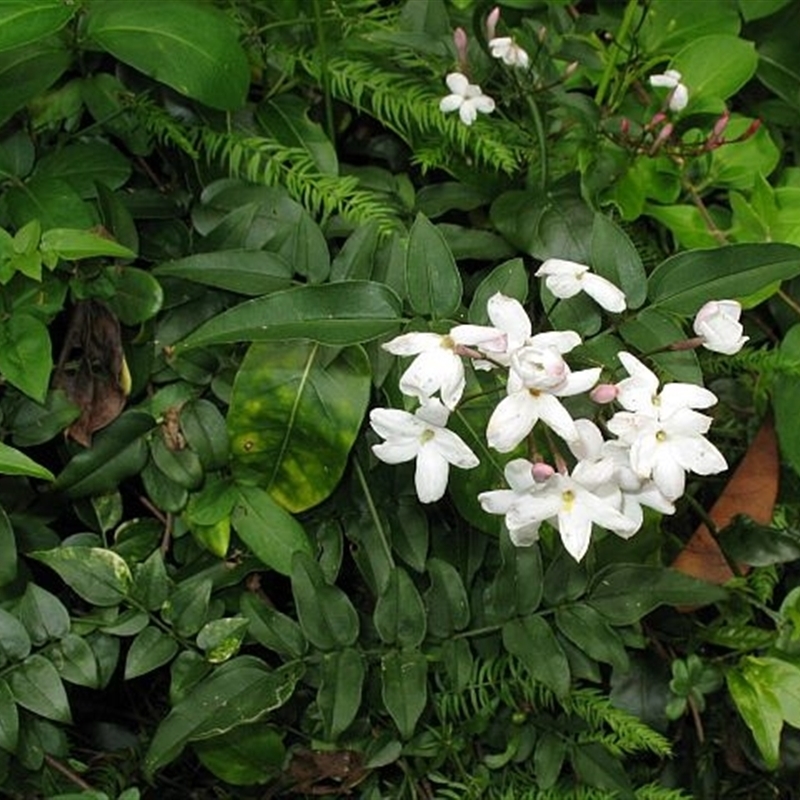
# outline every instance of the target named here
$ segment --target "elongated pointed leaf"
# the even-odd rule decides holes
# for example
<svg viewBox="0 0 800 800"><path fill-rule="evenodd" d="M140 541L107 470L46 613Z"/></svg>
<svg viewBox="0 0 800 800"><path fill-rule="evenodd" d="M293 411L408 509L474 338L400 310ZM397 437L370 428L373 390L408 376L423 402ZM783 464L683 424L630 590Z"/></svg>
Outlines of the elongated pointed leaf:
<svg viewBox="0 0 800 800"><path fill-rule="evenodd" d="M385 706L395 723L402 738L407 739L412 736L418 720L427 703L427 659L418 649L408 651L392 651L381 658L382 697Z"/></svg>
<svg viewBox="0 0 800 800"><path fill-rule="evenodd" d="M104 0L88 7L86 36L122 61L189 97L221 110L234 110L243 106L250 79L247 58L227 17L208 4L193 4L190 10L181 0L162 0L157 3L132 3L127 0Z"/></svg>
<svg viewBox="0 0 800 800"><path fill-rule="evenodd" d="M463 629L468 624L470 616L469 602L464 585L459 573L449 562L436 558L430 558L427 565L431 585L425 594L425 602L428 609L428 628L433 635L443 638L450 636L453 632Z"/></svg>
<svg viewBox="0 0 800 800"><path fill-rule="evenodd" d="M296 684L305 668L296 662L274 671L269 670L263 663L252 657L242 656L229 662L195 687L176 705L159 726L152 740L144 762L145 773L149 778L159 769L174 760L188 742L206 739L225 733L241 725L254 722L285 703L292 696Z"/></svg>
<svg viewBox="0 0 800 800"><path fill-rule="evenodd" d="M46 327L42 321L29 314L23 313L14 313L8 318L0 322L0 372L7 381L38 402L44 402L53 365L52 360L50 336Z"/></svg>
<svg viewBox="0 0 800 800"><path fill-rule="evenodd" d="M54 480L54 477L49 470L41 466L20 451L0 442L0 474L13 475L25 475L40 478L46 480Z"/></svg>
<svg viewBox="0 0 800 800"><path fill-rule="evenodd" d="M14 697L6 681L0 678L0 749L11 753L15 752L17 746L19 730L19 716Z"/></svg>
<svg viewBox="0 0 800 800"><path fill-rule="evenodd" d="M110 550L95 547L65 546L53 550L32 552L30 556L49 566L79 595L92 604L100 606L116 606L129 592L132 582L130 569L122 557Z"/></svg>
<svg viewBox="0 0 800 800"><path fill-rule="evenodd" d="M43 254L51 254L65 260L77 260L102 256L132 259L136 254L126 247L108 238L89 231L64 228L53 228L43 233L40 245L40 249Z"/></svg>
<svg viewBox="0 0 800 800"><path fill-rule="evenodd" d="M425 609L421 596L406 571L398 566L391 571L388 585L377 601L373 617L374 623L380 637L387 644L397 644L403 647L419 647L425 636L427 625Z"/></svg>
<svg viewBox="0 0 800 800"><path fill-rule="evenodd" d="M777 768L779 761L780 738L783 725L783 717L780 704L775 694L770 687L761 683L744 669L735 668L727 672L726 677L727 688L742 718L750 730L768 770Z"/></svg>
<svg viewBox="0 0 800 800"><path fill-rule="evenodd" d="M295 339L304 339L330 345L356 344L398 331L401 324L401 302L397 295L385 285L366 281L343 281L330 284L301 286L247 301L213 318L195 330L181 343L181 347L195 347L213 344L247 341L277 341Z"/></svg>
<svg viewBox="0 0 800 800"><path fill-rule="evenodd" d="M19 665L8 676L8 684L14 698L19 705L43 717L60 722L72 722L67 696L61 679L52 663L42 655L34 654Z"/></svg>
<svg viewBox="0 0 800 800"><path fill-rule="evenodd" d="M126 659L124 677L128 680L148 673L170 662L179 649L178 641L157 627L151 625L142 630L132 642Z"/></svg>
<svg viewBox="0 0 800 800"><path fill-rule="evenodd" d="M6 0L0 7L0 51L21 47L45 38L61 29L70 19L77 10L77 6L67 5L60 0Z"/></svg>
<svg viewBox="0 0 800 800"><path fill-rule="evenodd" d="M335 740L345 731L355 718L361 703L362 689L366 673L363 656L355 648L347 648L324 655L321 668L322 679L317 695L317 703L323 718L328 739Z"/></svg>
<svg viewBox="0 0 800 800"><path fill-rule="evenodd" d="M244 476L259 483L284 507L294 512L302 511L319 503L332 492L342 477L352 445L360 429L369 399L371 383L369 361L360 346L337 351L315 344L296 342L282 345L255 344L249 350L236 376L228 417L234 467Z"/></svg>
<svg viewBox="0 0 800 800"><path fill-rule="evenodd" d="M502 633L503 643L506 649L522 661L534 677L560 696L566 695L570 685L570 673L569 664L562 648L548 622L540 616L530 615L509 621L503 626Z"/></svg>

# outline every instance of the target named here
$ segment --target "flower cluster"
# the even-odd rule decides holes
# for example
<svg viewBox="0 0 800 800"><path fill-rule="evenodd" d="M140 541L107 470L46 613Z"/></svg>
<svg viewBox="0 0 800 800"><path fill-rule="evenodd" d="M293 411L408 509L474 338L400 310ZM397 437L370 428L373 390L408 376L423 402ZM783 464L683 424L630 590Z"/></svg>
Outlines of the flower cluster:
<svg viewBox="0 0 800 800"><path fill-rule="evenodd" d="M578 561L587 553L594 524L628 539L643 525L643 505L669 515L684 491L687 472L708 476L728 468L724 456L705 436L713 419L702 412L718 401L712 392L695 384L669 383L661 387L658 377L630 352L617 354L626 375L616 383L599 384L601 368L573 370L564 358L582 342L576 331L533 332L530 318L518 300L496 293L486 304L490 325L457 325L444 335L428 332L404 333L382 346L393 355L414 357L399 379L402 393L420 402L414 413L398 409L374 409L370 416L371 427L384 441L371 448L380 460L393 464L416 460L415 486L420 500L427 503L440 499L446 490L450 465L467 470L478 466L479 458L457 434L446 427L450 412L461 402L466 383L464 359L470 359L475 369L502 371L505 375L505 394L490 415L485 433L488 446L500 453L511 453L527 440L530 458L512 458L503 472L509 488L482 492L477 497L486 513L502 515L512 541L520 547L536 541L543 521L557 529L568 552ZM556 259L545 262L537 272L557 297L570 297L582 290L615 314L625 309L624 293L584 265ZM745 342L738 319L741 308L733 301L720 301L703 306L693 323L699 338L689 341L720 352L735 352ZM615 412L605 414L604 433L593 420L573 417L562 399L585 393L597 404L617 404Z"/></svg>

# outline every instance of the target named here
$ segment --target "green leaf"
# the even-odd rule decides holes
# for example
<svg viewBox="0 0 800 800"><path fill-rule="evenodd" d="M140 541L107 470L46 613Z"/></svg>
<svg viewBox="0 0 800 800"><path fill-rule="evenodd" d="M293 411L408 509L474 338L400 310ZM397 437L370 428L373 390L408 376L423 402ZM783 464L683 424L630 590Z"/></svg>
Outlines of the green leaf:
<svg viewBox="0 0 800 800"><path fill-rule="evenodd" d="M149 611L154 611L160 608L168 598L172 583L167 573L163 555L160 549L155 549L143 563L136 565L132 584L129 595Z"/></svg>
<svg viewBox="0 0 800 800"><path fill-rule="evenodd" d="M8 0L0 6L0 51L21 47L45 38L56 32L66 25L76 11L76 7L66 5L60 0Z"/></svg>
<svg viewBox="0 0 800 800"><path fill-rule="evenodd" d="M207 661L212 664L221 663L230 659L238 652L248 628L249 622L246 617L226 617L221 619L213 620L205 624L198 634L197 639L197 644L205 653Z"/></svg>
<svg viewBox="0 0 800 800"><path fill-rule="evenodd" d="M340 589L327 583L319 565L310 555L304 552L298 552L293 556L291 577L293 594L299 622L303 632L311 643L322 650L330 650L352 646L357 641L360 626L357 612L347 595Z"/></svg>
<svg viewBox="0 0 800 800"><path fill-rule="evenodd" d="M451 317L460 305L463 288L460 275L451 251L442 233L423 215L419 212L411 228L406 259L406 279L408 299L415 313L439 319Z"/></svg>
<svg viewBox="0 0 800 800"><path fill-rule="evenodd" d="M624 291L628 308L635 309L643 305L647 292L647 280L642 260L633 244L624 231L605 215L598 212L594 217L591 245L592 250L591 265L594 271L609 280Z"/></svg>
<svg viewBox="0 0 800 800"><path fill-rule="evenodd" d="M33 583L29 583L17 609L18 616L28 633L34 645L42 645L52 639L62 639L70 631L70 618L66 608L57 597L41 587Z"/></svg>
<svg viewBox="0 0 800 800"><path fill-rule="evenodd" d="M128 181L132 171L130 161L111 145L98 140L70 144L58 150L48 152L36 164L36 175L65 180L84 199L97 197L97 184L101 184L110 190L118 189ZM73 256L63 255L66 260L92 256ZM115 253L99 253L96 255L118 255ZM116 243L106 241L107 245ZM82 233L93 235L87 231ZM97 239L103 238L95 235Z"/></svg>
<svg viewBox="0 0 800 800"><path fill-rule="evenodd" d="M705 179L717 186L735 189L751 190L775 169L781 158L781 151L770 135L768 126L763 126L745 140L734 145L721 147L713 151L709 171ZM744 135L756 119L733 114L725 131L725 137L730 140ZM786 232L788 236L784 239L774 235L766 241L789 241L788 237L797 230L790 223Z"/></svg>
<svg viewBox="0 0 800 800"><path fill-rule="evenodd" d="M624 800L635 800L636 796L631 788L631 784L624 767L617 756L613 755L602 744L596 743L577 744L572 752L571 759L576 772L582 783L602 789L614 792L614 797Z"/></svg>
<svg viewBox="0 0 800 800"><path fill-rule="evenodd" d="M85 35L120 60L185 95L220 110L235 110L243 106L250 81L247 57L238 41L236 30L227 17L212 6L204 4L191 8L191 25L187 25L187 7L181 0L164 0L156 5L131 3L126 0L105 0L90 6L86 15Z"/></svg>
<svg viewBox="0 0 800 800"><path fill-rule="evenodd" d="M494 268L481 282L476 289L469 307L468 317L471 324L489 325L490 321L487 312L487 302L497 292L516 299L522 303L527 300L529 278L523 260L519 258L514 258L503 263Z"/></svg>
<svg viewBox="0 0 800 800"><path fill-rule="evenodd" d="M153 275L175 277L249 296L265 295L288 288L292 283L293 269L289 262L280 254L258 250L228 250L193 255L185 258L160 264L153 271Z"/></svg>
<svg viewBox="0 0 800 800"><path fill-rule="evenodd" d="M702 0L692 3L688 14L686 0L654 0L643 16L640 34L640 44L649 53L663 52L667 53L674 52L683 45L710 34L725 33L736 35L740 31L741 23L736 5L728 0Z"/></svg>
<svg viewBox="0 0 800 800"><path fill-rule="evenodd" d="M78 194L66 181L35 175L22 187L14 186L7 191L8 206L11 217L18 228L33 220L38 220L45 231L53 228L76 229L88 229L97 224L99 220L94 208Z"/></svg>
<svg viewBox="0 0 800 800"><path fill-rule="evenodd" d="M291 697L304 669L301 664L296 663L271 671L255 658L242 656L230 661L196 686L170 712L157 729L144 760L145 775L149 780L157 770L174 760L188 742L213 738L243 725L255 722L271 711L281 706Z"/></svg>
<svg viewBox="0 0 800 800"><path fill-rule="evenodd" d="M38 319L29 314L16 312L0 323L0 372L7 381L38 402L44 402L53 365L50 338L47 327Z"/></svg>
<svg viewBox="0 0 800 800"><path fill-rule="evenodd" d="M501 565L486 592L486 601L487 611L493 618L504 621L516 615L526 616L533 613L538 608L541 601L544 587L542 560L539 545L535 543L528 547L516 547L507 535L501 535L500 540Z"/></svg>
<svg viewBox="0 0 800 800"><path fill-rule="evenodd" d="M4 664L7 660L14 661L19 661L27 657L30 653L32 644L31 639L25 626L18 618L0 607L0 664Z"/></svg>
<svg viewBox="0 0 800 800"><path fill-rule="evenodd" d="M72 55L65 42L53 37L47 41L37 42L30 45L0 53L0 125L4 124L15 112L54 83L64 72L71 63Z"/></svg>
<svg viewBox="0 0 800 800"><path fill-rule="evenodd" d="M43 717L59 722L71 723L71 716L67 696L61 679L52 663L41 655L34 654L16 667L8 676L8 684L15 701L21 706Z"/></svg>
<svg viewBox="0 0 800 800"><path fill-rule="evenodd" d="M800 378L788 371L779 371L774 380L772 401L775 414L776 431L780 446L781 454L797 473L800 474L800 426L796 425L797 394L800 389ZM800 324L795 324L787 331L779 347L780 359L789 365L800 366Z"/></svg>
<svg viewBox="0 0 800 800"><path fill-rule="evenodd" d="M211 593L213 586L212 579L208 577L196 577L190 580L185 580L178 585L162 608L162 614L165 620L172 623L179 635L186 637L196 634L208 620Z"/></svg>
<svg viewBox="0 0 800 800"><path fill-rule="evenodd" d="M84 638L75 634L70 633L54 645L49 651L48 655L63 679L73 684L95 689L101 688L97 660L93 651Z"/></svg>
<svg viewBox="0 0 800 800"><path fill-rule="evenodd" d="M707 300L743 297L753 294L777 280L787 280L800 274L800 248L790 245L774 243L741 244L706 250L684 252L671 257L659 265L649 277L648 295L653 306L686 315L694 315Z"/></svg>
<svg viewBox="0 0 800 800"><path fill-rule="evenodd" d="M558 629L562 633L588 656L598 661L611 664L617 669L624 670L628 669L628 657L623 643L620 637L594 608L583 603L568 604L556 607L555 618Z"/></svg>
<svg viewBox="0 0 800 800"><path fill-rule="evenodd" d="M170 481L187 490L195 490L202 484L204 475L202 465L198 456L191 448L187 447L172 449L163 436L157 432L150 441L150 451L153 462L160 472L167 477Z"/></svg>
<svg viewBox="0 0 800 800"><path fill-rule="evenodd" d="M424 604L412 580L402 568L396 567L391 571L388 584L384 592L378 597L373 616L375 627L382 640L388 644L411 648L418 647L425 637L427 624Z"/></svg>
<svg viewBox="0 0 800 800"><path fill-rule="evenodd" d="M427 661L424 655L416 649L407 651L392 651L383 656L381 660L382 698L386 708L398 729L401 738L408 739L412 736L418 720L427 703Z"/></svg>
<svg viewBox="0 0 800 800"><path fill-rule="evenodd" d="M369 400L371 381L369 360L361 347L334 350L316 344L295 342L279 345L255 344L248 350L235 379L228 415L228 424L234 468L240 475L261 485L283 506L293 512L305 511L328 497L341 480L353 444L362 424Z"/></svg>
<svg viewBox="0 0 800 800"><path fill-rule="evenodd" d="M193 748L203 766L225 783L240 786L263 784L272 779L278 778L281 772L286 754L281 735L277 730L263 723L258 723L234 729L223 735L192 744Z"/></svg>
<svg viewBox="0 0 800 800"><path fill-rule="evenodd" d="M257 557L266 565L285 575L291 575L293 568L292 560L295 553L313 554L309 538L301 524L271 498L267 492L259 487L239 486L239 500L233 511L231 522L238 535Z"/></svg>
<svg viewBox="0 0 800 800"><path fill-rule="evenodd" d="M660 605L702 605L722 601L728 594L723 588L706 582L669 568L635 564L612 564L597 573L587 596L588 604L599 612L613 625L631 625Z"/></svg>
<svg viewBox="0 0 800 800"><path fill-rule="evenodd" d="M540 681L559 696L564 696L568 692L570 684L570 669L566 656L551 627L542 617L534 614L512 620L504 624L502 630L503 645L509 653L518 657L530 672L534 679Z"/></svg>
<svg viewBox="0 0 800 800"><path fill-rule="evenodd" d="M140 324L155 316L161 308L164 299L162 287L155 278L144 270L125 266L114 266L105 268L103 273L113 287L113 294L106 299L108 306L123 324L133 326Z"/></svg>
<svg viewBox="0 0 800 800"><path fill-rule="evenodd" d="M70 401L62 390L49 390L43 405L27 399L22 401L15 409L11 418L12 440L17 447L31 447L51 440L69 426L80 414L80 409ZM3 465L3 458L0 454L0 465ZM0 472L4 467L0 466ZM39 477L43 477L40 472Z"/></svg>
<svg viewBox="0 0 800 800"><path fill-rule="evenodd" d="M753 566L765 566L793 561L800 558L800 532L789 528L783 529L760 525L745 517L736 517L733 522L720 533L719 543L728 557L737 563L746 564Z"/></svg>
<svg viewBox="0 0 800 800"><path fill-rule="evenodd" d="M397 332L401 324L401 302L395 293L385 285L366 281L345 281L329 284L300 286L245 302L220 314L197 328L181 343L181 347L195 347L213 344L247 341L278 341L290 339L306 339L324 344L335 345L356 344Z"/></svg>
<svg viewBox="0 0 800 800"><path fill-rule="evenodd" d="M375 257L379 242L379 226L374 222L357 227L345 242L331 264L330 281L352 280L368 280L372 278Z"/></svg>
<svg viewBox="0 0 800 800"><path fill-rule="evenodd" d="M564 738L554 731L546 731L537 739L533 761L537 784L543 789L548 789L554 786L561 772L567 748Z"/></svg>
<svg viewBox="0 0 800 800"><path fill-rule="evenodd" d="M11 475L24 475L39 478L46 480L54 480L53 474L47 469L39 465L22 452L1 442L0 443L0 474ZM1 576L0 578L0 585L3 585Z"/></svg>
<svg viewBox="0 0 800 800"><path fill-rule="evenodd" d="M128 595L132 582L132 575L126 562L115 552L103 548L75 546L63 546L57 549L46 551L36 551L28 555L45 564L58 573L61 578L82 598L97 606L115 606Z"/></svg>
<svg viewBox="0 0 800 800"><path fill-rule="evenodd" d="M147 461L148 449L144 438L155 426L154 418L143 412L130 410L123 413L117 420L94 436L92 447L81 451L74 456L57 477L53 488L65 492L72 498L104 493L116 488L123 479L139 472Z"/></svg>
<svg viewBox="0 0 800 800"><path fill-rule="evenodd" d="M294 619L269 606L253 593L243 593L240 599L240 611L249 621L248 633L261 645L291 659L300 659L308 649L308 644L300 627Z"/></svg>
<svg viewBox="0 0 800 800"><path fill-rule="evenodd" d="M779 764L780 737L783 724L783 716L780 704L772 688L761 683L752 673L740 668L733 668L726 673L727 688L742 718L750 730L768 769L776 769Z"/></svg>
<svg viewBox="0 0 800 800"><path fill-rule="evenodd" d="M16 751L19 731L19 717L17 707L12 693L5 679L0 679L0 749L12 754Z"/></svg>
<svg viewBox="0 0 800 800"><path fill-rule="evenodd" d="M142 630L134 639L127 654L124 673L125 680L130 680L150 672L170 662L179 650L179 645L175 639L157 627L150 625Z"/></svg>
<svg viewBox="0 0 800 800"><path fill-rule="evenodd" d="M41 252L46 255L52 255L64 260L70 261L96 257L135 258L134 252L112 240L87 230L78 230L66 228L51 228L42 235L40 246Z"/></svg>
<svg viewBox="0 0 800 800"><path fill-rule="evenodd" d="M326 739L333 742L348 728L355 718L361 703L363 685L366 674L364 659L360 652L352 647L324 654L321 663L321 681L317 694L317 703L324 722Z"/></svg>
<svg viewBox="0 0 800 800"><path fill-rule="evenodd" d="M431 558L426 565L431 584L425 595L425 601L428 611L428 626L431 634L440 638L445 638L466 627L470 618L470 609L467 594L459 572L448 562L438 558Z"/></svg>

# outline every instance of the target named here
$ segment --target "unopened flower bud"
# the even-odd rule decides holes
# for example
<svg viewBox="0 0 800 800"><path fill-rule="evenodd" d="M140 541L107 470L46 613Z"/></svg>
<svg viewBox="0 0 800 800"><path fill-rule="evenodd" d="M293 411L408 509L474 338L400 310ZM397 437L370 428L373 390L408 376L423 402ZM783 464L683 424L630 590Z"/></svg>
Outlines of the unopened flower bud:
<svg viewBox="0 0 800 800"><path fill-rule="evenodd" d="M650 155L657 153L659 149L663 146L673 133L674 129L674 125L671 123L667 123L660 130L650 150Z"/></svg>
<svg viewBox="0 0 800 800"><path fill-rule="evenodd" d="M630 121L627 117L623 117L620 123L620 130L623 136L627 136L630 130Z"/></svg>
<svg viewBox="0 0 800 800"><path fill-rule="evenodd" d="M737 141L743 141L753 136L760 128L762 124L762 119L755 119L750 125L744 133L739 137Z"/></svg>
<svg viewBox="0 0 800 800"><path fill-rule="evenodd" d="M533 478L536 483L543 483L555 473L555 469L551 466L543 462L538 462L534 464L533 463L531 471Z"/></svg>
<svg viewBox="0 0 800 800"><path fill-rule="evenodd" d="M619 391L616 385L612 384L598 384L590 393L590 399L596 403L601 404L607 404L613 402L618 395Z"/></svg>
<svg viewBox="0 0 800 800"><path fill-rule="evenodd" d="M564 78L568 78L576 72L579 66L579 61L574 61L568 64L564 72Z"/></svg>
<svg viewBox="0 0 800 800"><path fill-rule="evenodd" d="M544 43L548 32L546 27L542 26L539 30L537 34L537 38L540 43Z"/></svg>
<svg viewBox="0 0 800 800"><path fill-rule="evenodd" d="M488 14L486 21L486 35L488 41L496 37L496 27L500 17L501 9L497 6Z"/></svg>
<svg viewBox="0 0 800 800"><path fill-rule="evenodd" d="M712 139L719 139L725 131L730 119L730 112L726 109L725 111L715 124L711 134Z"/></svg>
<svg viewBox="0 0 800 800"><path fill-rule="evenodd" d="M456 51L459 68L462 72L465 72L467 67L467 58L468 39L466 31L463 28L459 27L454 30L453 39Z"/></svg>
<svg viewBox="0 0 800 800"><path fill-rule="evenodd" d="M657 112L647 124L645 127L647 131L653 129L666 120L666 114L663 112Z"/></svg>

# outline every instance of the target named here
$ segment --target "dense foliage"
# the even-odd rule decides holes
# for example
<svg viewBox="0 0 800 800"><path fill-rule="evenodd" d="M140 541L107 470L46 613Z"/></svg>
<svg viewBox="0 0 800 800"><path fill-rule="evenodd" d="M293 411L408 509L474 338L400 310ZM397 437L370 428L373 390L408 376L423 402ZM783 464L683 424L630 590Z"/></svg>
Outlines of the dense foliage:
<svg viewBox="0 0 800 800"><path fill-rule="evenodd" d="M0 791L10 798L357 796L367 798L790 798L800 779L800 430L794 417L800 384L800 127L800 6L790 0L505 0L496 8L482 0L5 0L0 7ZM603 461L582 445L572 419L587 421L623 457L628 483L604 476L587 489L587 464ZM526 403L541 402L527 428L511 436L519 379ZM690 398L683 428L660 407L678 392ZM589 506L594 514L576 542L568 515ZM676 433L682 444L653 451Z"/></svg>

